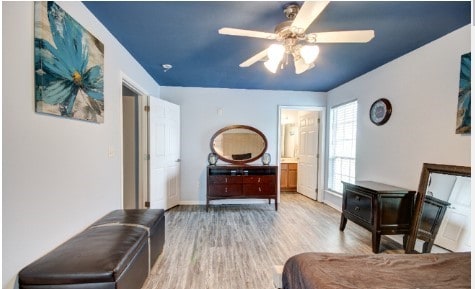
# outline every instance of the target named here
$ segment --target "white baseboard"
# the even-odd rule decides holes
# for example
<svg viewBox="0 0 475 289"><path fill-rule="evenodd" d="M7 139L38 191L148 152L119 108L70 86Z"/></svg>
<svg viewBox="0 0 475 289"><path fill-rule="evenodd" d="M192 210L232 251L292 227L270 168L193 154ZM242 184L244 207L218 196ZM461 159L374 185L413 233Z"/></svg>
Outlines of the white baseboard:
<svg viewBox="0 0 475 289"><path fill-rule="evenodd" d="M179 205L204 205L207 203L203 201L181 201L180 200Z"/></svg>
<svg viewBox="0 0 475 289"><path fill-rule="evenodd" d="M342 203L342 195L341 195L329 190L325 190L324 193L324 203L329 206L340 212L342 211L341 205Z"/></svg>

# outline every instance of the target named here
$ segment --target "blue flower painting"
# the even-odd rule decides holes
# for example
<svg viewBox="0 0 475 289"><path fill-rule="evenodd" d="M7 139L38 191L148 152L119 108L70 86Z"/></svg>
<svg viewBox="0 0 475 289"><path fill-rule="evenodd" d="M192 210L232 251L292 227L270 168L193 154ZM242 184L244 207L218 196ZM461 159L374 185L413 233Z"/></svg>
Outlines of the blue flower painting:
<svg viewBox="0 0 475 289"><path fill-rule="evenodd" d="M35 2L35 93L36 111L71 118L103 123L104 118L103 69L104 48L103 44L87 31L68 14L54 2Z"/></svg>
<svg viewBox="0 0 475 289"><path fill-rule="evenodd" d="M456 129L456 133L461 134L467 134L471 133L471 53L469 53L462 55L461 60L460 80L459 85L458 105L457 118Z"/></svg>

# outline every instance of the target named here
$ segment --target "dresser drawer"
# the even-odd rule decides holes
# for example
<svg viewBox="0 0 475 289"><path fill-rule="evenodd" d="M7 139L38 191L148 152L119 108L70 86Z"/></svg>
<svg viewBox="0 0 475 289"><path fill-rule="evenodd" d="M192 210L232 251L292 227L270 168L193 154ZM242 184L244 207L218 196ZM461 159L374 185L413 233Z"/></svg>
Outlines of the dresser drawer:
<svg viewBox="0 0 475 289"><path fill-rule="evenodd" d="M367 223L372 224L372 201L371 197L352 191L348 189L346 192L346 211L349 213L358 217Z"/></svg>
<svg viewBox="0 0 475 289"><path fill-rule="evenodd" d="M276 194L275 185L274 183L264 183L254 184L256 183L250 184L246 184L246 182L243 186L243 194L247 196L258 195L274 195Z"/></svg>
<svg viewBox="0 0 475 289"><path fill-rule="evenodd" d="M237 196L241 196L242 194L242 185L240 184L215 184L213 185L209 185L208 190L208 195L212 197L224 197Z"/></svg>
<svg viewBox="0 0 475 289"><path fill-rule="evenodd" d="M274 176L261 175L257 176L243 176L243 183L246 184L254 184L271 183L275 183L276 179L276 177Z"/></svg>
<svg viewBox="0 0 475 289"><path fill-rule="evenodd" d="M242 180L242 176L238 176L220 175L213 175L208 177L208 182L211 184L241 184L243 179Z"/></svg>

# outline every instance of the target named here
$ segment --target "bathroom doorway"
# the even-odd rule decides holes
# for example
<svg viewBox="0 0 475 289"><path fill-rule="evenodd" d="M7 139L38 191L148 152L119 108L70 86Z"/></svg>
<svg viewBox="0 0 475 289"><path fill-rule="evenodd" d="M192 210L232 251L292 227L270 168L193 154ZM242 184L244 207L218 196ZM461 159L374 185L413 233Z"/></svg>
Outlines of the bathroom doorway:
<svg viewBox="0 0 475 289"><path fill-rule="evenodd" d="M148 129L147 114L144 108L148 105L147 96L142 93L124 80L122 84L122 155L123 165L122 204L124 209L137 209L147 207L148 193L148 168L147 159Z"/></svg>
<svg viewBox="0 0 475 289"><path fill-rule="evenodd" d="M279 108L279 139L278 160L280 171L280 192L299 193L314 200L322 201L323 190L324 154L324 135L325 107L299 107L283 106Z"/></svg>

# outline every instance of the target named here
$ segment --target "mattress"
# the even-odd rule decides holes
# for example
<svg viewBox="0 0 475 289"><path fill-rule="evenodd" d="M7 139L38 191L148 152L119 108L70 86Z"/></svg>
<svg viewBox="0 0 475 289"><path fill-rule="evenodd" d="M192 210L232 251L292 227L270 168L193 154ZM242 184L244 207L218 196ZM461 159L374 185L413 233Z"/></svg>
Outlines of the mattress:
<svg viewBox="0 0 475 289"><path fill-rule="evenodd" d="M421 254L389 254L367 255L327 253L303 253L289 258L284 266L282 278L282 285L284 289L312 289L345 288L376 288L380 289L389 288L470 288L471 276L470 277L471 260L470 253L461 253Z"/></svg>

